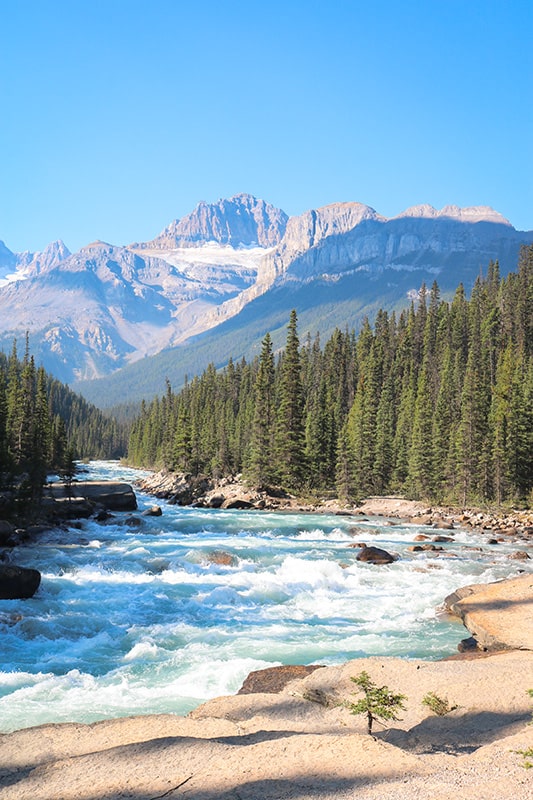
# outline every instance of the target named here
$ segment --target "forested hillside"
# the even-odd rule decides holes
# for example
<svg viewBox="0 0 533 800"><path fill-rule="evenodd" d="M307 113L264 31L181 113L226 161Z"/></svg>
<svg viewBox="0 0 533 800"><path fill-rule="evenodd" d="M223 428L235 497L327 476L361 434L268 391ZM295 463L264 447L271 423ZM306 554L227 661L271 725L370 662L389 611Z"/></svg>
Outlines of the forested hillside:
<svg viewBox="0 0 533 800"><path fill-rule="evenodd" d="M176 395L169 384L165 395L144 406L133 427L128 448L131 464L218 475L241 473L254 485L280 485L296 491L333 491L346 499L397 491L441 501L470 502L524 500L533 490L533 246L522 248L517 271L500 280L498 263L490 263L486 277L478 279L469 299L460 284L451 303L440 300L438 284L421 288L418 300L397 317L380 311L372 328L367 322L358 335L338 329L322 347L319 339L298 343L296 312L291 313L285 350L275 356L269 334L264 338L261 355L251 363L231 361L222 372L211 366Z"/></svg>
<svg viewBox="0 0 533 800"><path fill-rule="evenodd" d="M19 359L15 340L10 357L0 352L0 489L16 485L25 497L35 501L39 497L48 472L71 470L73 458L116 458L124 454L126 442L125 429L44 371L43 367L37 368L27 342L23 358Z"/></svg>

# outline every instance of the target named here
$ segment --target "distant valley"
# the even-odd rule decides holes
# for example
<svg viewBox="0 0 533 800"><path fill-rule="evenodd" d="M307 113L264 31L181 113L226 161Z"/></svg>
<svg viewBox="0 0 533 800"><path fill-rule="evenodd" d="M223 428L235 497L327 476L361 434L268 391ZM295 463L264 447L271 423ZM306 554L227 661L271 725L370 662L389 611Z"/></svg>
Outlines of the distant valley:
<svg viewBox="0 0 533 800"><path fill-rule="evenodd" d="M266 331L271 331L275 346L282 346L291 307L298 309L300 337L319 331L326 338L335 327L358 328L366 314L371 319L380 306L388 310L404 308L422 284L437 280L444 295L463 282L467 291L490 260L499 260L502 275L516 268L519 246L533 242L533 232L517 232L507 220L487 206L462 209L452 205L438 211L427 205L416 206L389 220L362 203L336 203L289 219L283 211L251 195L243 194L213 204L201 203L188 215L171 223L152 241L134 243L124 247L97 241L72 254L62 242L53 243L42 253L14 253L0 241L0 349L9 350L14 337L23 337L28 330L34 355L45 368L102 407L151 397L163 390L166 377L176 388L211 362L220 367L231 358L253 357Z"/></svg>

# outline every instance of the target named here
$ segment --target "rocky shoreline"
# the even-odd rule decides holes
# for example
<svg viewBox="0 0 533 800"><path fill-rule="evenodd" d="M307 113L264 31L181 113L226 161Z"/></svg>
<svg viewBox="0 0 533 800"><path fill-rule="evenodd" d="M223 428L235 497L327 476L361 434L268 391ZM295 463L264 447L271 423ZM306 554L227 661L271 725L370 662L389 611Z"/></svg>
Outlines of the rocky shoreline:
<svg viewBox="0 0 533 800"><path fill-rule="evenodd" d="M335 499L325 499L311 502L277 489L251 489L240 477L215 480L206 476L192 477L186 474L162 471L152 473L136 483L143 492L177 505L207 508L240 509L347 515L356 517L367 516L383 516L434 527L443 530L452 530L456 527L466 527L485 534L490 538L520 542L530 545L533 541L533 510L513 510L501 509L487 510L442 506L429 507L426 503L395 496L368 497L358 505L344 504Z"/></svg>

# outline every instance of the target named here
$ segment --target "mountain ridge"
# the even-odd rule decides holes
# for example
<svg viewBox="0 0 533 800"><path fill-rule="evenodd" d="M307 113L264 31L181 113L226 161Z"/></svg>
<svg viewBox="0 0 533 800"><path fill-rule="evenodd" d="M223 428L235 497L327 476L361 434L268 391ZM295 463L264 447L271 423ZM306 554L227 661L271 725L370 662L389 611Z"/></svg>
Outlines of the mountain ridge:
<svg viewBox="0 0 533 800"><path fill-rule="evenodd" d="M198 353L198 371L205 366L204 342L213 340L211 351L219 350L218 340L241 342L235 353L228 348L225 357L251 354L259 338L295 306L311 329L327 334L333 324L357 325L365 312L371 316L380 299L386 308L399 307L424 282L438 278L445 291L463 280L468 286L491 259L500 261L503 272L514 269L520 245L533 241L533 233L516 231L508 220L488 206L468 207L446 206L439 211L428 205L414 206L389 219L365 204L354 202L333 203L289 218L283 211L251 195L242 194L211 204L199 203L190 214L169 224L153 241L119 246L96 240L72 255L62 242L51 243L42 253L15 254L0 242L0 346L7 350L13 338L29 331L37 357L59 378L90 392L86 383L175 348L176 362L184 361L184 345ZM257 325L246 310L258 314ZM160 375L153 393L160 391ZM173 370L176 381L183 372ZM242 321L246 330L237 332Z"/></svg>

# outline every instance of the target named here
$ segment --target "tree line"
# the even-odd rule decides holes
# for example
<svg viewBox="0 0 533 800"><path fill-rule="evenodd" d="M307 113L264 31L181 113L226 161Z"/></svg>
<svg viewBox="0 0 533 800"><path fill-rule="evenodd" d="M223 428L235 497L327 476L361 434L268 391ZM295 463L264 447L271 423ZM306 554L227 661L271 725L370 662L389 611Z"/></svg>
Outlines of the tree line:
<svg viewBox="0 0 533 800"><path fill-rule="evenodd" d="M128 460L134 465L217 476L241 473L254 486L279 486L298 492L333 493L352 502L366 495L396 492L440 502L504 502L531 499L533 480L533 245L521 249L517 271L501 279L498 263L490 262L486 276L479 276L468 299L461 284L450 302L442 299L436 281L429 290L423 284L416 300L398 316L380 310L372 327L367 320L358 334L337 329L323 347L318 337L300 344L295 310L289 320L285 350L275 355L269 333L264 338L260 354L251 362L230 362L221 372L211 365L175 394L168 382L166 394L143 406L129 437Z"/></svg>
<svg viewBox="0 0 533 800"><path fill-rule="evenodd" d="M42 367L37 367L29 351L29 341L27 336L24 355L19 359L16 339L9 357L0 352L0 490L5 491L17 501L32 504L38 503L49 472L72 472L74 458L119 458L126 452L127 436L125 429L47 373Z"/></svg>

